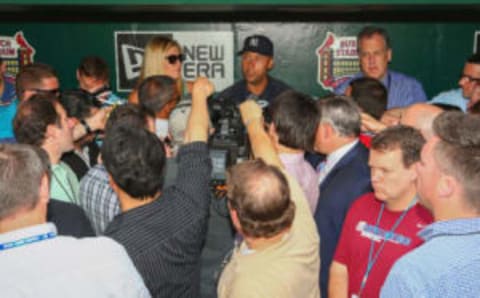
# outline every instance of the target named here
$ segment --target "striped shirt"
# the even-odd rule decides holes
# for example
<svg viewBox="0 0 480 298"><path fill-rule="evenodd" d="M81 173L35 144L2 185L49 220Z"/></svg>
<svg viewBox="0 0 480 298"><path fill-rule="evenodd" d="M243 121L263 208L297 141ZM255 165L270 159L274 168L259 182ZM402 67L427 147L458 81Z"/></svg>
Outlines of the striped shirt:
<svg viewBox="0 0 480 298"><path fill-rule="evenodd" d="M199 297L200 266L199 259L206 233L210 196L209 184L211 172L211 164L206 143L196 142L181 147L177 156L178 172L175 184L163 190L159 198L148 204L127 211L115 217L104 233L123 244L143 278L153 297Z"/></svg>
<svg viewBox="0 0 480 298"><path fill-rule="evenodd" d="M90 220L97 235L103 234L108 224L113 220L114 216L120 213L120 208L117 196L109 184L108 174L105 168L102 164L98 164L90 169L86 175L82 179L80 183L79 200L80 205L85 211Z"/></svg>

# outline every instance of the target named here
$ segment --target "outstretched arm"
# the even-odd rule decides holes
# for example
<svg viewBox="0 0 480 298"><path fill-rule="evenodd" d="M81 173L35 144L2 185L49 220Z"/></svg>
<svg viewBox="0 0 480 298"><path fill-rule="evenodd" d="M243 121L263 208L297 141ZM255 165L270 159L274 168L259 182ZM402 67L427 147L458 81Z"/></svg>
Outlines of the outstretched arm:
<svg viewBox="0 0 480 298"><path fill-rule="evenodd" d="M208 138L208 133L209 117L207 105L207 100L210 95L214 92L214 86L208 79L203 77L199 77L193 84L192 97L192 107L190 115L188 120L187 127L185 133L185 137L184 142L189 143L197 141L207 142Z"/></svg>
<svg viewBox="0 0 480 298"><path fill-rule="evenodd" d="M261 107L257 103L252 100L246 100L239 107L243 122L247 130L252 150L253 156L256 158L262 158L266 163L282 168L282 164L267 133L264 128L264 121Z"/></svg>

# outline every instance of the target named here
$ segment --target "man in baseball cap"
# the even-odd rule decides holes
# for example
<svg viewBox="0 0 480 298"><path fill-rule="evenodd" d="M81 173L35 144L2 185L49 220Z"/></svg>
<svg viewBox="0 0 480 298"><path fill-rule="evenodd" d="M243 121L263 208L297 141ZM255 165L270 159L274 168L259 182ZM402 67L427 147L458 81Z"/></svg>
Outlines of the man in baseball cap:
<svg viewBox="0 0 480 298"><path fill-rule="evenodd" d="M291 88L283 82L269 76L268 73L274 66L274 47L272 41L267 37L263 35L251 35L244 40L243 48L238 53L242 59L241 63L242 67L243 80L237 82L233 85L224 90L219 94L218 98L225 100L232 100L237 104L242 102L248 98L254 98L264 108L280 93Z"/></svg>

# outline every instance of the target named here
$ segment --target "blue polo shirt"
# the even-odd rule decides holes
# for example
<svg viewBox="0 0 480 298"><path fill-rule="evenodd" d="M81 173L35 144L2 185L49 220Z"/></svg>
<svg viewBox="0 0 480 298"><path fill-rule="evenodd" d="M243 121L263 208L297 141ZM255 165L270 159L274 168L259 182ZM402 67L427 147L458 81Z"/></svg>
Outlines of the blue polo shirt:
<svg viewBox="0 0 480 298"><path fill-rule="evenodd" d="M222 98L225 100L229 100L235 103L235 104L239 104L246 100L251 94L247 88L247 84L245 80L241 80L221 92L216 98ZM292 89L288 85L281 81L269 76L268 79L268 83L265 89L261 94L257 96L259 101L263 101L263 109L277 96L283 92Z"/></svg>
<svg viewBox="0 0 480 298"><path fill-rule="evenodd" d="M4 76L4 91L0 99L0 143L9 142L14 142L15 140L13 130L13 123L12 123L16 113L18 102L16 95L15 88L15 83L12 77Z"/></svg>
<svg viewBox="0 0 480 298"><path fill-rule="evenodd" d="M381 291L381 297L478 297L480 292L480 280L478 276L480 269L480 218L469 218L436 222L424 228L419 234L426 242L422 245L399 259L392 268Z"/></svg>

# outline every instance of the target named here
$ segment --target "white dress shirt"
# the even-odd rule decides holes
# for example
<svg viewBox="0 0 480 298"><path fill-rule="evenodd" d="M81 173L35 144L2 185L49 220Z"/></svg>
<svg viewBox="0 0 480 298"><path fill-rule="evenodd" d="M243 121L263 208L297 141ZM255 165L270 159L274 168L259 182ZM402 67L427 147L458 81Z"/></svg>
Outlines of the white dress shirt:
<svg viewBox="0 0 480 298"><path fill-rule="evenodd" d="M335 166L358 142L358 138L356 140L341 147L334 151L326 157L325 165L321 168L319 175L319 184L321 184Z"/></svg>

